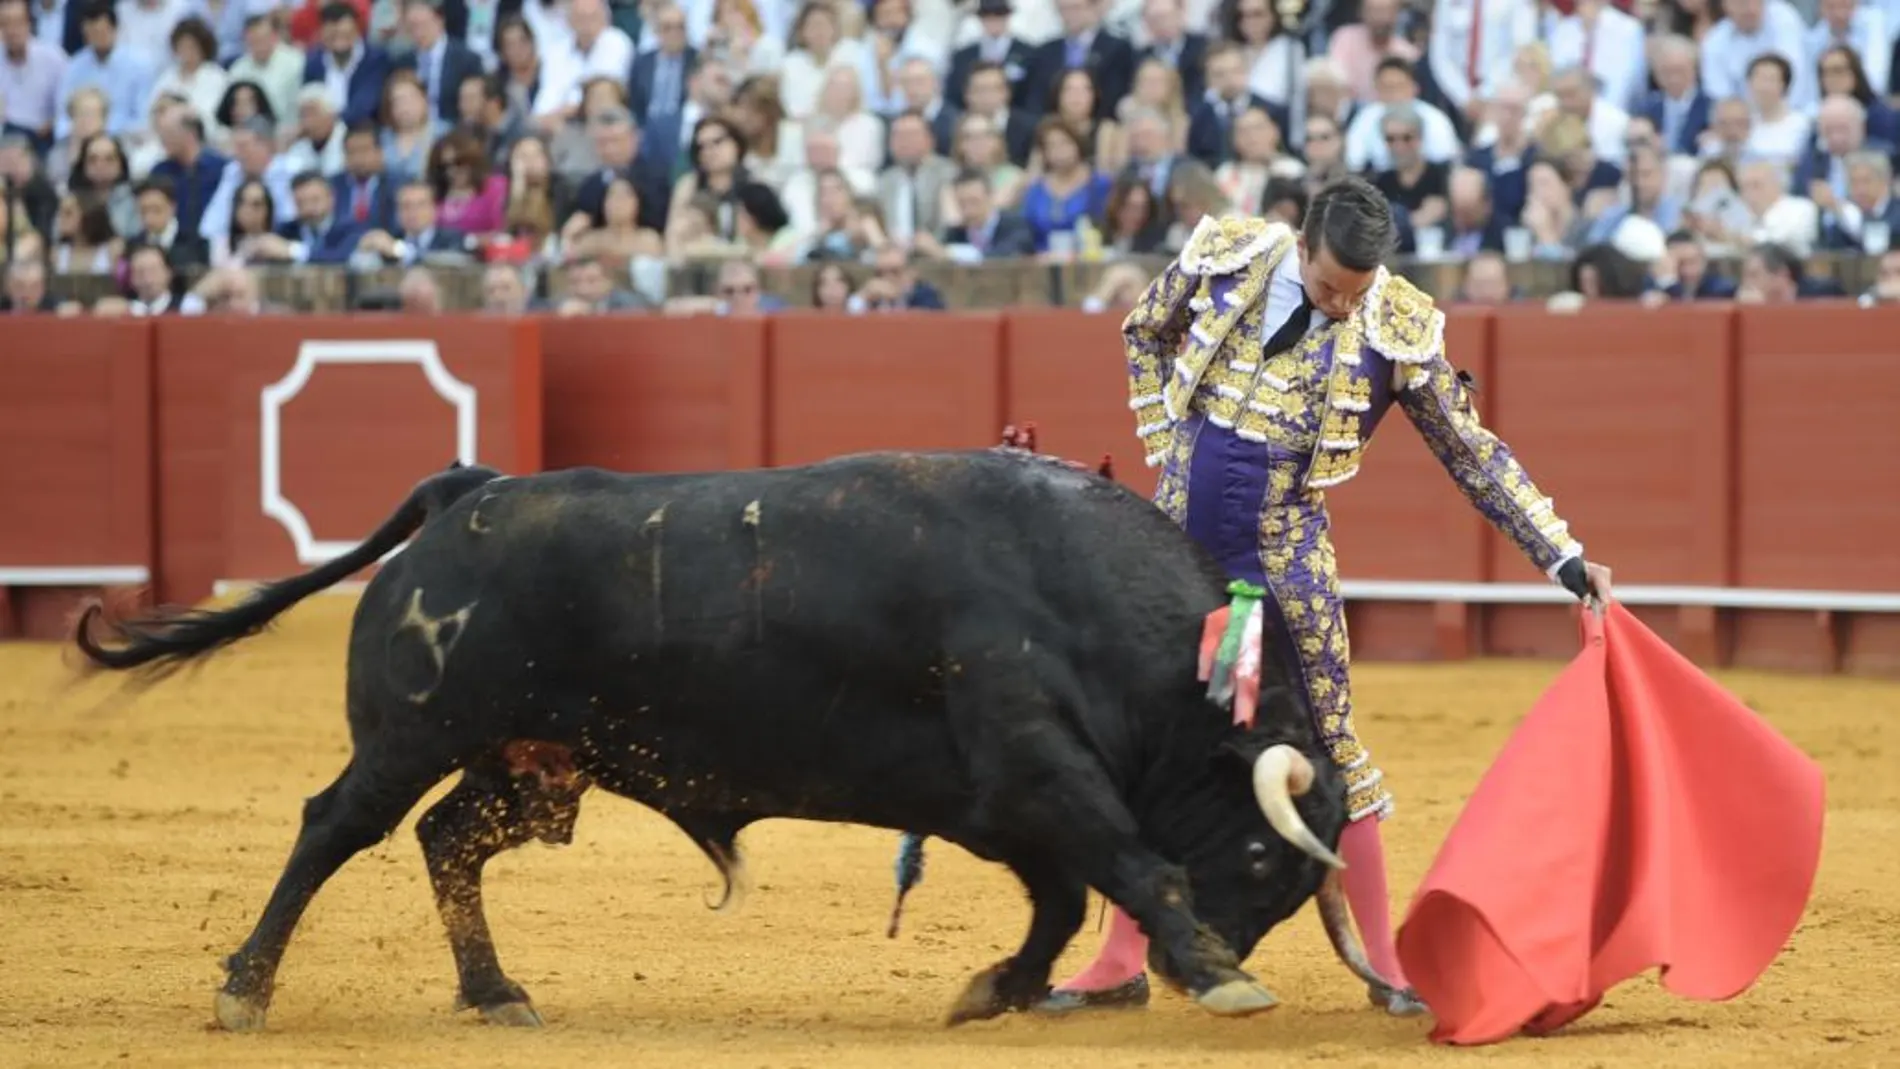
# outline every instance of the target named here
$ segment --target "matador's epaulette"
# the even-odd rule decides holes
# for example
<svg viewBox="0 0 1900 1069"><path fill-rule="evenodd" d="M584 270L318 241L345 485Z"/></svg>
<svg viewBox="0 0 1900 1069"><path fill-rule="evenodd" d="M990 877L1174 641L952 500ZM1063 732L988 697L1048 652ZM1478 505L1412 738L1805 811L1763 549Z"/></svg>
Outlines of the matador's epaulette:
<svg viewBox="0 0 1900 1069"><path fill-rule="evenodd" d="M1243 215L1229 215L1220 217L1204 216L1186 242L1178 258L1181 270L1188 275L1200 277L1237 273L1253 261L1265 255L1279 242L1294 235L1285 223Z"/></svg>
<svg viewBox="0 0 1900 1069"><path fill-rule="evenodd" d="M1443 350L1444 315L1435 306L1433 298L1404 277L1381 270L1381 276L1366 300L1364 314L1366 339L1369 346L1389 359L1403 363L1424 363Z"/></svg>

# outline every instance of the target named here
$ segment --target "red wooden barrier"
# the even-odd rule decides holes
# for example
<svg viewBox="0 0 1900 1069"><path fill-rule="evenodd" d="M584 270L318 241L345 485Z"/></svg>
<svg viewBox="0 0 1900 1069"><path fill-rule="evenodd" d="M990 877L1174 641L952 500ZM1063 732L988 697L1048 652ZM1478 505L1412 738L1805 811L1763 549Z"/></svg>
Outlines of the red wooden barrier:
<svg viewBox="0 0 1900 1069"><path fill-rule="evenodd" d="M167 600L201 598L221 579L256 581L303 570L361 539L397 506L417 480L461 457L512 472L539 470L542 439L540 361L536 325L461 318L411 319L361 316L242 319L165 318L155 326L160 471L159 588Z"/></svg>
<svg viewBox="0 0 1900 1069"><path fill-rule="evenodd" d="M110 583L141 584L154 563L151 413L151 355L144 327L138 323L8 317L0 354L0 639L16 634L42 636L60 633L75 599Z"/></svg>

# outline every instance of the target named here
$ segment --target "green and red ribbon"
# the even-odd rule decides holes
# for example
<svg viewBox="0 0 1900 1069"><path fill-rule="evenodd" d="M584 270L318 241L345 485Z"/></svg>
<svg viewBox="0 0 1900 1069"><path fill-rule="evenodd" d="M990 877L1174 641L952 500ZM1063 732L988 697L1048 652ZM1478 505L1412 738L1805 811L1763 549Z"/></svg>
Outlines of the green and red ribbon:
<svg viewBox="0 0 1900 1069"><path fill-rule="evenodd" d="M1199 659L1199 679L1208 683L1207 698L1220 707L1233 707L1235 725L1250 726L1254 723L1259 694L1264 622L1261 602L1267 593L1266 588L1241 580L1233 580L1228 586L1229 604L1205 616Z"/></svg>

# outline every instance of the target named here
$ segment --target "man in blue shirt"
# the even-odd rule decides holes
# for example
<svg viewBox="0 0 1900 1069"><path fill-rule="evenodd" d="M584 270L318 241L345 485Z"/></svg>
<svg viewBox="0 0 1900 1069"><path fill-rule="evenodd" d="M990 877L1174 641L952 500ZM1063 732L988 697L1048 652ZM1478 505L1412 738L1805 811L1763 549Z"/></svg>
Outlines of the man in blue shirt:
<svg viewBox="0 0 1900 1069"><path fill-rule="evenodd" d="M85 46L72 56L59 85L59 99L62 103L83 87L98 86L110 101L106 130L116 136L140 129L146 124L144 111L155 74L133 49L118 46L118 18L112 0L85 0L79 17ZM65 139L70 133L71 119L62 106L55 119L55 139Z"/></svg>

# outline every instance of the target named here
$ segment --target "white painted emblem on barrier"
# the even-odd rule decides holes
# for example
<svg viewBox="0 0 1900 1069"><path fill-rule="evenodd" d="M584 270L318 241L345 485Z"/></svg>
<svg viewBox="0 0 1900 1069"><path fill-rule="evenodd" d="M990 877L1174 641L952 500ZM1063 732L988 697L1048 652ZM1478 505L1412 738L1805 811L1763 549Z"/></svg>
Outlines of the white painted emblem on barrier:
<svg viewBox="0 0 1900 1069"><path fill-rule="evenodd" d="M291 536L300 565L320 565L352 551L360 543L317 540L304 513L283 494L281 475L281 409L305 387L321 364L410 364L419 367L433 391L456 410L456 456L464 464L476 463L477 427L477 389L458 379L445 367L435 342L423 340L369 341L305 341L300 346L296 362L288 375L263 389L260 400L260 462L261 508L265 515L279 522Z"/></svg>

